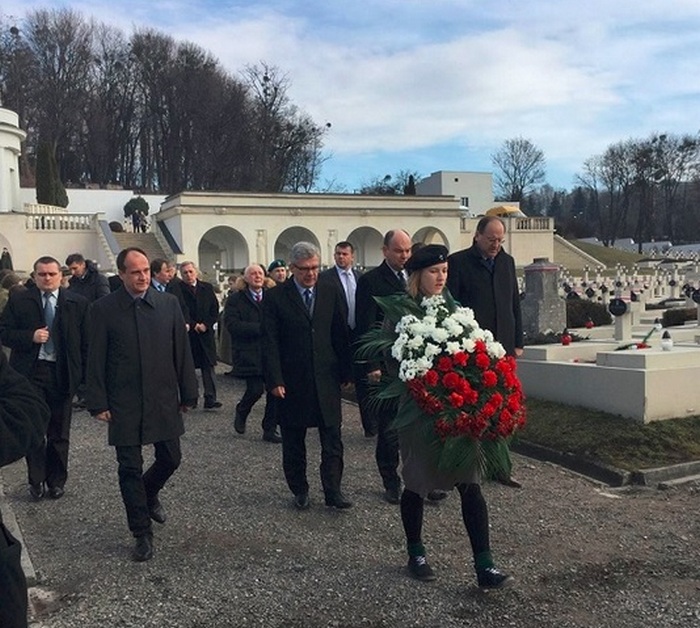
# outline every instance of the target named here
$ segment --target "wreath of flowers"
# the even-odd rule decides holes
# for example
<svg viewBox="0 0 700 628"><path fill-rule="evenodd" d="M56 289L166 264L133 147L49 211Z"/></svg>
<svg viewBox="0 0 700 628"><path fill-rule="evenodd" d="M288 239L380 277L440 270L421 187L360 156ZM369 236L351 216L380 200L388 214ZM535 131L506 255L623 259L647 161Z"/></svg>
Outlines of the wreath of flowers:
<svg viewBox="0 0 700 628"><path fill-rule="evenodd" d="M434 451L440 468L453 469L466 465L479 464L487 473L497 473L507 468L507 442L525 423L526 414L521 384L516 374L516 362L494 338L492 333L479 327L470 308L458 306L447 292L443 295L424 297L419 303L405 295L376 298L390 323L365 335L360 355L378 358L377 352L389 353L398 365L396 377L386 379L376 394L378 399L401 398L394 424L398 430L417 425L430 450Z"/></svg>

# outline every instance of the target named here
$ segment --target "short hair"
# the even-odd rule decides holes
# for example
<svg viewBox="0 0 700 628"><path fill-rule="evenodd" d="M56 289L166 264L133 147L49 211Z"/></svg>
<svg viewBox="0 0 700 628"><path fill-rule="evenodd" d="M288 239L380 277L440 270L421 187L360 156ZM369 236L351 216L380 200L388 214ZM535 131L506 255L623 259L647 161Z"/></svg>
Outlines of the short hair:
<svg viewBox="0 0 700 628"><path fill-rule="evenodd" d="M12 271L7 270L9 271L1 277L3 278L0 281L0 287L8 290L22 281L20 276Z"/></svg>
<svg viewBox="0 0 700 628"><path fill-rule="evenodd" d="M167 259L161 258L154 258L150 264L150 269L152 276L160 272L164 264L168 266L170 265Z"/></svg>
<svg viewBox="0 0 700 628"><path fill-rule="evenodd" d="M190 265L194 267L197 272L200 271L194 261L187 260L185 261L184 261L179 264L179 268L181 269L185 266L189 266Z"/></svg>
<svg viewBox="0 0 700 628"><path fill-rule="evenodd" d="M80 264L84 264L86 261L84 257L81 253L75 253L68 255L65 262L66 266L76 263Z"/></svg>
<svg viewBox="0 0 700 628"><path fill-rule="evenodd" d="M290 255L290 263L295 265L299 261L309 259L313 257L320 257L320 251L313 243L303 241L295 243L292 247Z"/></svg>
<svg viewBox="0 0 700 628"><path fill-rule="evenodd" d="M42 256L33 263L33 269L35 273L39 264L45 265L48 264L56 264L61 270L61 265L59 261L55 258L51 256Z"/></svg>
<svg viewBox="0 0 700 628"><path fill-rule="evenodd" d="M341 241L337 243L336 242L335 249L342 248L349 248L354 254L354 247L352 243L348 241Z"/></svg>
<svg viewBox="0 0 700 628"><path fill-rule="evenodd" d="M124 272L126 271L125 260L127 256L130 252L135 252L139 253L143 255L148 259L146 252L142 249L138 247L128 247L121 250L117 256L116 260L116 264L119 271Z"/></svg>
<svg viewBox="0 0 700 628"><path fill-rule="evenodd" d="M505 232L506 228L506 224L500 217L496 216L483 216L477 224L476 229L476 233L483 234L488 225L496 221L501 223Z"/></svg>
<svg viewBox="0 0 700 628"><path fill-rule="evenodd" d="M398 230L391 230L387 231L384 237L383 244L386 247L390 246L390 244L396 234L400 232L404 233L407 237L411 238L407 231L401 229Z"/></svg>

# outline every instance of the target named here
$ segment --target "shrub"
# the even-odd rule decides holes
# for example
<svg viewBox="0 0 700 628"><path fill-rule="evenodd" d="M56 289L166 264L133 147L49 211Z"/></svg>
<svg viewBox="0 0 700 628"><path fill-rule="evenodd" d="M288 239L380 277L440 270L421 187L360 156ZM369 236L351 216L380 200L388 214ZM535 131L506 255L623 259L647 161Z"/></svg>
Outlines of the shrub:
<svg viewBox="0 0 700 628"><path fill-rule="evenodd" d="M566 299L566 316L568 328L575 328L584 327L589 320L596 326L607 325L612 323L612 317L606 307L601 303L584 299Z"/></svg>
<svg viewBox="0 0 700 628"><path fill-rule="evenodd" d="M663 327L667 327L683 325L686 321L697 320L697 308L673 308L665 311L662 317L662 323Z"/></svg>
<svg viewBox="0 0 700 628"><path fill-rule="evenodd" d="M110 222L109 223L109 227L112 232L120 233L124 232L124 229L123 224L117 221L112 221Z"/></svg>

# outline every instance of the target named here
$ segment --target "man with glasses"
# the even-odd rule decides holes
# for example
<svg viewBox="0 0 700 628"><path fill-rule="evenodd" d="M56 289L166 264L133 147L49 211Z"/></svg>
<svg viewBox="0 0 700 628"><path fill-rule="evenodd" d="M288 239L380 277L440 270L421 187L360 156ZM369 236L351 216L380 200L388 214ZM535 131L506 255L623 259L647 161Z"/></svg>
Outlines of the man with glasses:
<svg viewBox="0 0 700 628"><path fill-rule="evenodd" d="M29 492L32 499L39 500L45 495L56 500L64 495L68 471L69 438L72 413L72 398L85 379L87 356L87 313L90 304L86 298L75 292L61 287L62 275L60 263L53 257L43 256L34 263L34 284L25 290L12 292L0 319L0 336L3 344L11 349L10 365L32 382L41 393L50 410L50 419L44 440L27 453Z"/></svg>
<svg viewBox="0 0 700 628"><path fill-rule="evenodd" d="M478 222L472 246L449 256L447 286L453 296L460 304L473 310L476 319L480 326L491 331L497 341L503 345L507 353L517 358L523 353L523 340L520 295L516 273L514 258L503 250L502 245L504 241L506 228L502 219L495 216L485 216ZM498 477L498 481L509 486L519 487L520 483L510 477Z"/></svg>
<svg viewBox="0 0 700 628"><path fill-rule="evenodd" d="M353 505L340 492L343 469L343 446L341 436L341 385L351 381L351 360L347 324L340 292L328 283L318 283L320 254L316 246L307 242L299 242L292 247L290 267L292 279L270 289L263 300L263 362L267 390L279 400L278 415L282 436L283 466L286 481L294 497L294 506L301 511L310 508L305 437L308 427L318 427L321 448L321 479L327 507L348 509Z"/></svg>

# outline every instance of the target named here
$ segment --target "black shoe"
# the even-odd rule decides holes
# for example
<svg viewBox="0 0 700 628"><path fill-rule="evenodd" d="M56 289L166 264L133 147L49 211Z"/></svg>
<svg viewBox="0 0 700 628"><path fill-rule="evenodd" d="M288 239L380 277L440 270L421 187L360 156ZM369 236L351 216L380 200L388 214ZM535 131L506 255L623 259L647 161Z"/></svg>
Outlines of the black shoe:
<svg viewBox="0 0 700 628"><path fill-rule="evenodd" d="M400 503L400 490L397 486L396 488L390 488L386 489L384 495L385 499L388 503L396 505Z"/></svg>
<svg viewBox="0 0 700 628"><path fill-rule="evenodd" d="M511 576L500 571L494 567L490 567L479 571L477 573L478 586L483 589L495 589L504 588L510 586L514 583L514 578Z"/></svg>
<svg viewBox="0 0 700 628"><path fill-rule="evenodd" d="M149 515L152 519L158 523L163 524L166 522L166 513L157 496L148 501L148 505Z"/></svg>
<svg viewBox="0 0 700 628"><path fill-rule="evenodd" d="M229 376L231 377L235 376L234 370L231 370L224 373L225 376Z"/></svg>
<svg viewBox="0 0 700 628"><path fill-rule="evenodd" d="M244 434L246 429L246 424L245 419L241 417L237 412L234 421L234 427L235 431L239 434Z"/></svg>
<svg viewBox="0 0 700 628"><path fill-rule="evenodd" d="M204 409L215 409L220 408L222 407L222 403L218 401L205 401L204 405Z"/></svg>
<svg viewBox="0 0 700 628"><path fill-rule="evenodd" d="M30 495L34 500L39 500L45 495L43 482L37 484L29 484L28 490Z"/></svg>
<svg viewBox="0 0 700 628"><path fill-rule="evenodd" d="M62 497L65 493L64 488L58 486L48 487L48 496L53 499L58 499Z"/></svg>
<svg viewBox="0 0 700 628"><path fill-rule="evenodd" d="M274 443L282 443L282 437L278 433L274 432L264 432L262 439L267 442Z"/></svg>
<svg viewBox="0 0 700 628"><path fill-rule="evenodd" d="M377 434L377 430L375 429L364 429L364 434L366 438L372 438L376 436Z"/></svg>
<svg viewBox="0 0 700 628"><path fill-rule="evenodd" d="M138 562L144 562L149 560L154 556L153 538L151 534L147 534L136 538L136 543L132 555L134 560Z"/></svg>
<svg viewBox="0 0 700 628"><path fill-rule="evenodd" d="M310 502L309 498L308 493L303 493L295 495L294 502L295 507L299 510L308 510L310 507Z"/></svg>
<svg viewBox="0 0 700 628"><path fill-rule="evenodd" d="M326 506L338 509L347 509L352 507L352 503L344 497L342 493L339 492L332 495L326 495L325 502Z"/></svg>
<svg viewBox="0 0 700 628"><path fill-rule="evenodd" d="M508 475L500 475L495 478L497 482L505 486L513 488L522 488L522 483Z"/></svg>
<svg viewBox="0 0 700 628"><path fill-rule="evenodd" d="M417 556L413 557L409 557L408 564L407 566L411 576L418 580L426 582L435 580L435 574L424 556Z"/></svg>
<svg viewBox="0 0 700 628"><path fill-rule="evenodd" d="M427 498L429 501L434 502L440 501L446 498L448 494L447 492L440 490L433 490L428 493Z"/></svg>

